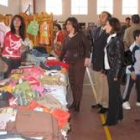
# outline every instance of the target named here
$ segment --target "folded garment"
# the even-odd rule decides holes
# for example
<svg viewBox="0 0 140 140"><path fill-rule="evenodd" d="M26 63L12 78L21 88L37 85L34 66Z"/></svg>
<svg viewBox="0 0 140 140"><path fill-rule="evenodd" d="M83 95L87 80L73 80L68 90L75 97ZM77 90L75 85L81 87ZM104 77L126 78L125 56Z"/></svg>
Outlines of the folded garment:
<svg viewBox="0 0 140 140"><path fill-rule="evenodd" d="M38 50L34 49L30 50L30 52L31 54L36 56L37 57L46 57L50 56L46 53L39 52Z"/></svg>
<svg viewBox="0 0 140 140"><path fill-rule="evenodd" d="M47 61L43 64L50 66L55 66L56 65L64 67L64 68L69 69L69 64L68 64L64 62L60 62L55 60L51 60Z"/></svg>
<svg viewBox="0 0 140 140"><path fill-rule="evenodd" d="M53 96L51 94L47 94L41 97L36 98L37 103L38 103L43 106L46 107L51 110L57 109L61 109L65 111L67 111L67 110L66 106L64 106L57 100L59 99L57 99Z"/></svg>
<svg viewBox="0 0 140 140"><path fill-rule="evenodd" d="M64 106L68 105L67 104L66 97L66 92L67 94L66 89L66 87L61 86L57 86L45 85L44 95L45 94L46 95L47 94L51 95L55 98Z"/></svg>
<svg viewBox="0 0 140 140"><path fill-rule="evenodd" d="M0 134L0 139L3 140L42 140L42 138L29 138L19 135L21 134L13 133L9 133L5 132L8 134ZM1 132L2 132L2 131L1 130Z"/></svg>
<svg viewBox="0 0 140 140"><path fill-rule="evenodd" d="M49 66L45 64L42 62L40 62L40 67L46 70L61 70L61 66Z"/></svg>
<svg viewBox="0 0 140 140"><path fill-rule="evenodd" d="M27 60L26 58L27 61L35 63L36 61L36 63L45 62L46 61L46 57L41 56L43 57L36 57L36 56L31 54L27 54Z"/></svg>

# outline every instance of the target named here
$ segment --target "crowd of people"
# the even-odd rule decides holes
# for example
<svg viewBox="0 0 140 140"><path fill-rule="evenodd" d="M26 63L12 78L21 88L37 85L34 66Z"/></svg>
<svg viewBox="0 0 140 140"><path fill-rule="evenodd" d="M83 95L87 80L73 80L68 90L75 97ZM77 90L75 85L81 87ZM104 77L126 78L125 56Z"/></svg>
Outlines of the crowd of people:
<svg viewBox="0 0 140 140"><path fill-rule="evenodd" d="M54 24L55 35L54 36L54 51L58 57L58 61L63 61L71 65L68 71L68 75L73 97L73 102L68 108L77 111L75 112L80 112L80 105L82 97L83 88L83 84L86 67L90 67L90 61L92 65L93 75L94 75L93 80L95 84L95 88L97 93L97 104L93 104L91 108L99 108L99 113L103 114L107 113L106 123L102 125L116 125L118 122L123 120L123 109L132 109L129 103L129 99L132 87L136 83L137 100L136 105L140 107L140 43L140 19L139 15L135 14L131 18L127 17L125 21L126 21L126 25L121 26L120 20L112 16L109 12L103 11L99 16L98 22L98 26L91 33L92 44L88 39L84 33L79 27L78 20L74 17L70 17L66 20L64 29L63 30L59 24ZM12 69L16 69L20 66L21 58L22 53L26 50L26 48L23 43L25 36L25 24L23 19L20 15L15 15L11 22L10 31L6 33L4 40L4 46L1 50L0 67L0 77L7 78L9 75ZM135 60L134 65L124 66L124 54L126 50L130 50L134 54ZM125 74L126 80L124 93L121 93L120 89L122 76L125 70ZM90 57L92 53L92 57Z"/></svg>

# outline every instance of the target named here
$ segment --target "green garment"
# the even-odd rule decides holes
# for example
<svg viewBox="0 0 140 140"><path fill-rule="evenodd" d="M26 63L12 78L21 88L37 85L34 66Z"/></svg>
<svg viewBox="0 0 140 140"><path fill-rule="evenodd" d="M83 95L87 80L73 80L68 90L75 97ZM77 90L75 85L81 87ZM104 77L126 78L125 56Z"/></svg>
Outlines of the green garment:
<svg viewBox="0 0 140 140"><path fill-rule="evenodd" d="M37 36L39 29L39 25L37 21L34 20L30 22L27 28L27 33L28 33L34 36Z"/></svg>
<svg viewBox="0 0 140 140"><path fill-rule="evenodd" d="M29 105L29 104L31 101L32 100L40 96L39 95L38 93L33 91L31 88L29 83L27 82L23 82L23 83L16 85L15 89L14 90L14 96L17 97L17 104L20 105Z"/></svg>

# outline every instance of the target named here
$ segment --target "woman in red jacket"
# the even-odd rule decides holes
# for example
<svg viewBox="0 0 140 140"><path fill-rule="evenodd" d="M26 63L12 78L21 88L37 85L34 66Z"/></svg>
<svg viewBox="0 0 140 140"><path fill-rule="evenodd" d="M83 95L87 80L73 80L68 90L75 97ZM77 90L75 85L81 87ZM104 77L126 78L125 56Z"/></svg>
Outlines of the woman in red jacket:
<svg viewBox="0 0 140 140"><path fill-rule="evenodd" d="M61 26L58 24L54 24L54 29L56 33L55 32L54 46L54 51L57 56L60 56L61 53L64 40L64 36L65 37L61 29Z"/></svg>
<svg viewBox="0 0 140 140"><path fill-rule="evenodd" d="M4 46L2 52L2 56L3 60L7 63L8 67L7 73L6 71L4 78L5 77L6 79L9 75L12 69L15 69L19 67L20 66L21 58L22 51L26 48L25 47L23 44L23 40L25 39L25 23L23 19L20 15L15 15L12 20L11 23L10 28L12 29L5 35L4 42Z"/></svg>

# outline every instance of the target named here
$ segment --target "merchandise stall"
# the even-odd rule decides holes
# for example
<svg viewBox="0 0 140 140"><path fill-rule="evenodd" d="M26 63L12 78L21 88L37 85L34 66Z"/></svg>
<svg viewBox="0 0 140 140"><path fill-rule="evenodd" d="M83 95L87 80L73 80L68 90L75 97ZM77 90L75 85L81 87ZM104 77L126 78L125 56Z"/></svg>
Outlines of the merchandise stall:
<svg viewBox="0 0 140 140"><path fill-rule="evenodd" d="M50 57L49 52L53 47L53 15L43 14L38 15L28 16L24 14L20 14L24 17L27 27L27 37L33 42L34 46L42 46L48 51L40 51L40 47L30 48L30 49L25 60L19 68L13 70L8 78L0 81L0 139L9 139L13 138L28 139L33 139L56 140L60 140L67 139L67 133L70 128L68 121L70 117L67 107L67 103L66 99L68 79L67 78L67 72L69 65L63 62L59 62L54 57ZM5 22L6 17L0 17L0 21Z"/></svg>

